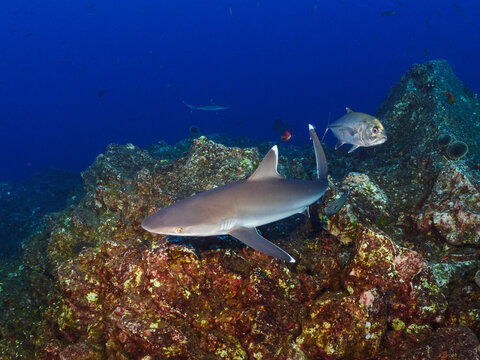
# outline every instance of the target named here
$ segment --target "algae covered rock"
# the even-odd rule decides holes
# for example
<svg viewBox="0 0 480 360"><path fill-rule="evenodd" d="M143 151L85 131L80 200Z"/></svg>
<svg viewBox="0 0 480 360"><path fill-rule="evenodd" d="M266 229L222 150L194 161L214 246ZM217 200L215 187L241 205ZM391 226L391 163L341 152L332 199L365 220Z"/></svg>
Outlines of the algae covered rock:
<svg viewBox="0 0 480 360"><path fill-rule="evenodd" d="M378 351L381 342L387 328L385 313L385 303L376 290L372 290L368 295L353 296L342 293L329 293L315 301L310 308L310 316L303 325L301 335L296 339L302 350L311 358L336 358L363 359L375 355Z"/></svg>
<svg viewBox="0 0 480 360"><path fill-rule="evenodd" d="M449 64L444 60L436 60L412 66L399 82L393 86L382 105L378 108L377 116L383 123L389 134L388 146L378 147L377 154L382 157L381 162L391 162L402 158L407 159L418 154L438 154L436 139L443 133L448 133L457 140L465 142L471 149L472 158L478 158L480 154L478 135L480 131L480 103L475 93L469 89L457 78ZM454 106L450 105L445 95L446 90L455 98Z"/></svg>
<svg viewBox="0 0 480 360"><path fill-rule="evenodd" d="M480 103L475 93L467 88L455 75L450 65L444 60L435 60L421 64L413 65L391 89L383 103L379 106L376 115L382 122L388 133L388 141L384 144L356 152L344 161L345 173L352 171L365 173L384 190L390 201L390 216L384 220L389 224L399 223L400 227L409 227L408 218L412 211L421 208L424 201L430 194L433 184L445 161L445 148L438 144L439 135L448 134L451 139L464 142L469 148L467 155L460 161L477 168L480 161ZM456 102L451 106L444 95L447 90L454 96Z"/></svg>
<svg viewBox="0 0 480 360"><path fill-rule="evenodd" d="M388 209L389 201L384 191L365 174L356 173L352 172L345 176L342 182L337 186L343 189L350 189L350 194L345 204L340 212L329 218L321 217L326 223L326 230L336 237L340 241L346 245L355 239L362 226L372 226L382 228L389 214ZM330 198L328 192L325 197ZM337 193L342 193L338 189ZM323 211L319 210L320 214Z"/></svg>
<svg viewBox="0 0 480 360"><path fill-rule="evenodd" d="M391 348L386 351L394 354L383 354L377 357L383 360L395 360L400 359L404 360L417 359L427 360L450 359L463 359L476 360L480 359L479 342L477 337L471 330L466 327L445 327L437 330L425 341L418 345L407 347L403 349L395 349Z"/></svg>
<svg viewBox="0 0 480 360"><path fill-rule="evenodd" d="M442 322L447 303L445 297L437 285L432 272L428 264L419 254L414 251L400 247L393 242L387 235L367 229L364 229L356 240L355 249L345 270L345 287L350 293L359 295L369 291L376 290L380 291L388 300L387 311L389 325L395 329L408 331L408 327L431 326Z"/></svg>
<svg viewBox="0 0 480 360"><path fill-rule="evenodd" d="M204 136L194 136L174 146L160 142L145 150L132 145L112 145L82 174L86 193L80 203L45 218L45 228L24 245L23 263L6 266L2 274L9 279L28 277L28 296L15 304L15 298L4 296L2 289L11 281L0 280L0 299L7 310L0 317L0 351L12 357L50 359L308 359L407 359L478 358L480 288L474 283L478 264L478 181L469 168L478 154L475 145L477 130L471 126L478 113L478 99L457 80L446 62L438 61L413 66L393 89L378 112L390 136L387 144L342 157L326 149L332 176L324 204L332 202L348 188L352 191L343 208L327 220L321 203L311 206L312 218L300 215L258 228L262 234L298 259L295 264L285 263L248 248L231 237L182 238L148 233L139 226L146 215L184 197L250 176L271 144L247 148L223 145ZM280 152L279 172L293 177L306 179L313 175L315 161L312 148L288 148ZM471 147L465 158L455 162L446 159L437 138L443 132ZM443 98L446 87L455 98L453 106ZM18 321L18 316L31 311L32 320ZM21 298L21 287L11 293Z"/></svg>
<svg viewBox="0 0 480 360"><path fill-rule="evenodd" d="M436 179L430 195L426 200L416 217L417 225L420 230L425 232L432 231L437 231L449 244L456 245L462 245L466 244L475 245L480 245L480 181L463 165L452 162L447 162Z"/></svg>

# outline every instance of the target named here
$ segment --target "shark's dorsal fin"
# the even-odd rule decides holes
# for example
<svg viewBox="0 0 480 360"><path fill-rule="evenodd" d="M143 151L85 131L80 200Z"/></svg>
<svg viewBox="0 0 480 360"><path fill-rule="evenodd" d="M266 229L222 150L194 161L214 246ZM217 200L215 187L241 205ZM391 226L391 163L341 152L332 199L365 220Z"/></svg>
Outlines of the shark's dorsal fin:
<svg viewBox="0 0 480 360"><path fill-rule="evenodd" d="M353 109L351 109L348 107L346 107L347 114L348 113L354 112L351 110Z"/></svg>
<svg viewBox="0 0 480 360"><path fill-rule="evenodd" d="M249 178L248 180L256 180L268 178L276 178L280 179L283 177L277 172L278 156L278 145L274 145L265 156L253 174Z"/></svg>

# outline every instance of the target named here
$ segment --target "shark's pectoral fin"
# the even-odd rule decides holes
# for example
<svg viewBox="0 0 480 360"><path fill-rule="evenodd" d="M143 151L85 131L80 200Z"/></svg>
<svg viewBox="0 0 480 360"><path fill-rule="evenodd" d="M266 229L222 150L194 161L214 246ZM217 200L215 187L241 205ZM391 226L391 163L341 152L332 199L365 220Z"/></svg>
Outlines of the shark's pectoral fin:
<svg viewBox="0 0 480 360"><path fill-rule="evenodd" d="M349 149L348 153L350 153L357 149L359 146L360 145L354 145Z"/></svg>
<svg viewBox="0 0 480 360"><path fill-rule="evenodd" d="M295 262L295 260L286 252L260 235L255 228L248 228L242 227L230 231L229 234L237 239L242 242L258 251L270 256L286 261L291 262Z"/></svg>

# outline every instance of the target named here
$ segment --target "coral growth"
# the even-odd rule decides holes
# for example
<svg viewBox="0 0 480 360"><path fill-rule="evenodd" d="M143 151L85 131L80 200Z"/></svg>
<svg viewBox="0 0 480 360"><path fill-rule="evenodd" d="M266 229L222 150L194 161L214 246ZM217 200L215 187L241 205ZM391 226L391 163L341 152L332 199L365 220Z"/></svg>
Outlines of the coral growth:
<svg viewBox="0 0 480 360"><path fill-rule="evenodd" d="M241 149L228 140L194 135L174 146L159 141L146 151L132 145L110 145L82 175L86 192L79 204L46 217L44 227L25 241L22 260L1 267L0 300L6 310L0 317L0 353L7 359L336 359L479 359L480 311L480 287L474 283L478 267L480 181L468 165L479 155L476 145L480 134L470 126L479 112L478 99L462 86L445 61L435 61L411 67L379 108L379 115L391 136L388 143L374 149L364 149L347 158L326 150L331 177L324 203L329 203L348 187L352 192L343 209L326 219L322 204L312 205L310 220L300 215L260 227L261 233L297 258L296 264L285 263L253 250L228 237L181 238L152 235L139 226L146 215L177 200L249 176L271 144ZM282 148L278 171L292 177L309 178L316 163L311 149ZM438 134L447 133L472 145L471 151L459 161L451 161L439 153ZM445 102L443 92L448 87L456 100L454 107Z"/></svg>

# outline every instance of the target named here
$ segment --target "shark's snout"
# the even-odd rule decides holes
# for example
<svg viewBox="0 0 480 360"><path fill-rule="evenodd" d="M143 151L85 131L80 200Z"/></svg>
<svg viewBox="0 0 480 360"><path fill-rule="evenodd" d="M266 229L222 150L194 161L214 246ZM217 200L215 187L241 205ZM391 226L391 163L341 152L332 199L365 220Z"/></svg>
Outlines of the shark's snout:
<svg viewBox="0 0 480 360"><path fill-rule="evenodd" d="M142 228L150 232L154 232L153 223L153 214L143 220L141 224Z"/></svg>

